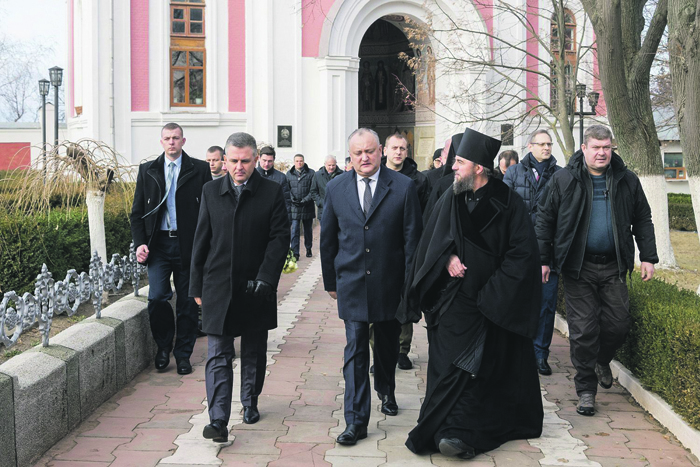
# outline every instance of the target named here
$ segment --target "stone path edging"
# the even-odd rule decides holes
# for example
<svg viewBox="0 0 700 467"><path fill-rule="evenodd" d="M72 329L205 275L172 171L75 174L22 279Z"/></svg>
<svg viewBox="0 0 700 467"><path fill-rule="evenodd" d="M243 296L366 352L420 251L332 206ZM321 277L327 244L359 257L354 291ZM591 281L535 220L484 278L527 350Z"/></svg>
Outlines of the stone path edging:
<svg viewBox="0 0 700 467"><path fill-rule="evenodd" d="M614 377L618 379L619 384L630 392L634 399L660 423L664 426L689 450L696 456L700 458L700 431L695 429L686 423L681 416L676 413L669 404L656 394L645 389L637 378L620 362L613 360L611 367ZM564 317L557 313L555 319L555 328L568 338L569 334L568 325Z"/></svg>

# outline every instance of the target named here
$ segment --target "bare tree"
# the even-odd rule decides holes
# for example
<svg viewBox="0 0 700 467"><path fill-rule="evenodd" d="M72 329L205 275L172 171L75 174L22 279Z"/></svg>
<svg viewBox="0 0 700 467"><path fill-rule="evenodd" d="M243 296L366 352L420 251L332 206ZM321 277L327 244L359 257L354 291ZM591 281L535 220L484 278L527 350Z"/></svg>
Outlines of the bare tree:
<svg viewBox="0 0 700 467"><path fill-rule="evenodd" d="M586 15L567 6L563 0L552 0L541 3L538 8L515 6L512 2L500 1L494 4L494 20L515 25L513 33L484 31L482 19L467 15L457 18L449 16L438 1L430 0L424 6L433 13L428 25L412 22L406 34L415 46L428 43L437 45L435 54L423 53L420 58L404 56L414 70L427 70L437 66L443 76L469 76L462 85L437 98L459 121L445 115L439 115L456 124L484 122L513 124L515 132L528 133L535 127L547 126L551 131L566 159L576 151L573 129L577 119L571 110L576 108L575 84L592 78L593 47ZM492 44L489 48L483 48L479 42ZM413 105L421 105L420 101L414 99Z"/></svg>
<svg viewBox="0 0 700 467"><path fill-rule="evenodd" d="M700 134L698 130L700 124L700 1L694 0L669 0L668 18L669 40L669 55L673 100L677 122L679 126L681 143L688 177L695 217L700 222Z"/></svg>
<svg viewBox="0 0 700 467"><path fill-rule="evenodd" d="M658 0L647 26L644 9L649 0L580 0L592 22L596 36L601 81L604 89L609 120L613 130L619 150L626 163L638 174L651 205L657 244L661 266L670 267L676 265L670 238L665 180L658 137L653 116L650 92L650 71L667 23L668 0Z"/></svg>
<svg viewBox="0 0 700 467"><path fill-rule="evenodd" d="M84 196L88 215L91 251L97 251L101 258L106 261L106 243L104 225L104 209L105 195L109 189L120 194L126 210L130 208L134 188L129 167L122 164L122 159L113 149L101 142L88 139L83 139L76 142L65 142L53 147L50 151L42 152L30 168L17 169L15 174L7 180L22 178L22 185L12 203L1 208L25 213L40 212L48 212L51 208L51 200L57 196L63 199L62 206L76 206L76 200Z"/></svg>
<svg viewBox="0 0 700 467"><path fill-rule="evenodd" d="M51 52L51 48L35 42L15 42L6 37L0 37L0 118L7 121L37 121L40 102L37 82L43 76L37 66Z"/></svg>

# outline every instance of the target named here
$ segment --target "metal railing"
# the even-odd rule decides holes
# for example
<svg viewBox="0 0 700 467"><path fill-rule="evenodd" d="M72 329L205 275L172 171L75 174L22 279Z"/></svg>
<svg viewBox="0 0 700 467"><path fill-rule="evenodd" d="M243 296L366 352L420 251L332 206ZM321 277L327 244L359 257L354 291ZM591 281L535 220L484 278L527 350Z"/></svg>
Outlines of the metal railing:
<svg viewBox="0 0 700 467"><path fill-rule="evenodd" d="M23 332L38 323L43 346L48 346L51 326L53 317L64 313L69 317L75 314L81 304L92 300L96 318L101 318L103 292L118 292L129 279L137 297L140 278L145 272L147 268L136 261L136 253L132 242L128 256L113 254L110 262L103 265L102 260L95 251L90 262L89 271L78 274L74 269L67 271L65 279L55 282L45 263L36 279L34 293L26 292L21 297L13 291L5 292L0 306L0 344L9 349L14 346ZM12 336L8 338L7 333L13 330Z"/></svg>

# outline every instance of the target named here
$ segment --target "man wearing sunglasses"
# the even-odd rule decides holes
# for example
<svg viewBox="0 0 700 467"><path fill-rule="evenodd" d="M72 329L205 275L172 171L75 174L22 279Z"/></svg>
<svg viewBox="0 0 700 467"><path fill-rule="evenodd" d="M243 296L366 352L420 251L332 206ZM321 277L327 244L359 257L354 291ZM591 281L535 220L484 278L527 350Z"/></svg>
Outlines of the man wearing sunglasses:
<svg viewBox="0 0 700 467"><path fill-rule="evenodd" d="M552 138L546 129L538 129L529 136L528 143L529 152L520 163L509 166L502 181L521 196L529 212L533 226L536 224L538 203L545 192L548 183L552 175L561 168L552 154ZM533 342L536 356L538 372L543 375L551 375L552 371L547 361L553 333L557 299L558 281L558 274L552 270L547 281L542 283L542 297L537 335Z"/></svg>

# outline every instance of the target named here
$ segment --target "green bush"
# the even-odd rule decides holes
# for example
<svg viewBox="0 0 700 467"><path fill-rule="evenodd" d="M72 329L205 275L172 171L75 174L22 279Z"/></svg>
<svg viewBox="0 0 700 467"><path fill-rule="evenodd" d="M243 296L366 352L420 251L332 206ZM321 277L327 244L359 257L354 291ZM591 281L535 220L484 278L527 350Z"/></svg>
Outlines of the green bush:
<svg viewBox="0 0 700 467"><path fill-rule="evenodd" d="M33 292L35 278L41 271L42 264L46 263L55 280L63 280L68 269L76 269L78 273L89 270L90 252L87 212L83 209L73 209L69 211L54 209L51 213L31 216L20 214L5 214L0 217L0 289L4 292L13 290L20 294L28 291ZM105 231L108 256L114 253L126 254L131 240L130 228L127 213L123 210L105 209Z"/></svg>
<svg viewBox="0 0 700 467"><path fill-rule="evenodd" d="M696 231L697 227L694 213L692 205L691 195L687 194L668 193L669 223L669 227L674 230L691 231Z"/></svg>
<svg viewBox="0 0 700 467"><path fill-rule="evenodd" d="M623 347L618 351L617 358L639 378L643 385L660 396L667 402L696 429L700 429L700 297L690 291L680 290L675 286L655 279L644 284L636 274L630 282L630 310L632 317L632 328Z"/></svg>

